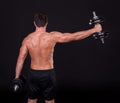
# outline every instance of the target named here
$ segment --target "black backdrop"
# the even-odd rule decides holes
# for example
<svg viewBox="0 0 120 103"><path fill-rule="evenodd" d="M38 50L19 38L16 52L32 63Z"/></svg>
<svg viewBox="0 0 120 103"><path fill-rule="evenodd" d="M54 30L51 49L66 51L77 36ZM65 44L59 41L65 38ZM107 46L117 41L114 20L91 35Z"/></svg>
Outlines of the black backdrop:
<svg viewBox="0 0 120 103"><path fill-rule="evenodd" d="M41 11L47 13L49 18L49 23L47 29L48 32L55 30L63 32L73 32L83 30L90 28L88 24L89 20L92 16L92 11L96 11L97 15L103 16L105 18L105 22L103 24L103 30L110 32L109 37L105 39L105 43L103 46L100 41L92 38L92 36L80 41L76 41L69 43L57 44L55 48L54 57L55 62L54 63L56 69L58 85L58 90L57 103L61 100L65 101L63 103L69 100L73 103L73 101L81 99L85 102L89 102L91 101L97 103L100 101L119 101L119 95L120 77L119 72L120 74L119 57L119 36L120 38L119 25L120 21L119 20L120 17L119 12L120 7L118 1L104 0L96 1L98 0L70 0L72 1L66 0L33 0L25 1L19 0L20 1L13 0L9 1L5 1L1 1L0 12L1 36L0 45L0 68L1 66L0 73L0 91L3 96L9 98L10 93L9 92L9 88L11 81L14 77L15 67L20 45L23 38L29 33L34 31L33 18L34 13ZM29 67L30 61L29 55L26 59L23 69L23 74L27 76L27 71ZM75 94L79 92L79 95ZM18 101L21 98L17 98ZM14 98L14 94L12 97Z"/></svg>

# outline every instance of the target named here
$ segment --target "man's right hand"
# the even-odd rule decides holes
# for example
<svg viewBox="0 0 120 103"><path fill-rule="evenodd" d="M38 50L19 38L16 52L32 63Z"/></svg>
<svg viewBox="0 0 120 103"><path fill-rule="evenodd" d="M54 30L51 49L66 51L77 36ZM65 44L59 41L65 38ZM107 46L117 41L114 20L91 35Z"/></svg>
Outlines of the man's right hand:
<svg viewBox="0 0 120 103"><path fill-rule="evenodd" d="M101 24L95 24L94 28L95 32L101 32L102 31L102 27Z"/></svg>

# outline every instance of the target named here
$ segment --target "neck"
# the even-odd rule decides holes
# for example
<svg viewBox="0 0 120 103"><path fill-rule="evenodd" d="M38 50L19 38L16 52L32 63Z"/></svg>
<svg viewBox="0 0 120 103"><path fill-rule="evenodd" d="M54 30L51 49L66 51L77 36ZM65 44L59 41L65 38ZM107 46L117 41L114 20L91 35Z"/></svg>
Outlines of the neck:
<svg viewBox="0 0 120 103"><path fill-rule="evenodd" d="M35 31L44 32L46 32L46 28L44 27L40 27L38 28L37 26Z"/></svg>

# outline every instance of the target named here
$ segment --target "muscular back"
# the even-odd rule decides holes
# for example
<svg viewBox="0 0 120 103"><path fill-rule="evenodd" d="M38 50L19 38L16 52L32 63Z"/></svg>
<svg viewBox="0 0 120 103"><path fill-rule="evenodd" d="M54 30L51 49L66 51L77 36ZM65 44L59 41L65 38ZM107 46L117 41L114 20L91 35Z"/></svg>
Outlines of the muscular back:
<svg viewBox="0 0 120 103"><path fill-rule="evenodd" d="M25 39L27 48L29 52L31 59L31 68L34 69L41 69L46 70L44 69L49 69L53 68L53 55L55 43L53 39L52 34L45 32L46 33L35 32L33 33L32 33L27 37Z"/></svg>
<svg viewBox="0 0 120 103"><path fill-rule="evenodd" d="M32 33L24 39L22 45L18 59L18 61L16 67L17 72L18 70L18 74L19 76L19 71L20 71L23 65L25 58L27 54L27 52L29 52L31 59L31 68L34 69L41 69L46 70L44 69L49 69L53 68L53 55L54 47L57 42L62 43L78 40L84 39L85 38L93 34L93 33L100 32L102 29L100 24L96 24L98 25L95 25L95 27L88 30L81 31L73 33L65 33L55 32L47 33L43 28L39 28L39 30ZM41 32L39 31L42 30Z"/></svg>

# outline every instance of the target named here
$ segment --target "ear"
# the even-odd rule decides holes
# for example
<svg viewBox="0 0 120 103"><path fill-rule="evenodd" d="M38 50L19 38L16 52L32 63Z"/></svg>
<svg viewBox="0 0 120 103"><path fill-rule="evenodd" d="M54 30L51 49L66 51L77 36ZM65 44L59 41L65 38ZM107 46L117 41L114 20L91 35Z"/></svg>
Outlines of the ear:
<svg viewBox="0 0 120 103"><path fill-rule="evenodd" d="M35 21L33 22L35 27L36 27Z"/></svg>
<svg viewBox="0 0 120 103"><path fill-rule="evenodd" d="M48 23L47 24L46 22L45 27L47 27Z"/></svg>

